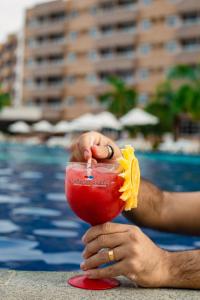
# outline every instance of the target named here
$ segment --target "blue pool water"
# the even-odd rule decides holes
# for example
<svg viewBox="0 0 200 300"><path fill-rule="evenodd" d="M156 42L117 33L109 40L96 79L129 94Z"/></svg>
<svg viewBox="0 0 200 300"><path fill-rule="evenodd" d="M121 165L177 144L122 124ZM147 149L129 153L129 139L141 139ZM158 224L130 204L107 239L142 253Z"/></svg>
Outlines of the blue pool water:
<svg viewBox="0 0 200 300"><path fill-rule="evenodd" d="M44 146L24 146L15 144L0 144L0 268L7 268L21 270L79 270L79 264L81 261L81 254L83 247L80 238L89 226L80 220L73 214L65 200L64 189L64 173L65 167L68 157L68 153L61 149L50 149ZM175 155L152 153L137 153L139 158L142 170L142 175L162 188L175 191L194 191L200 189L200 156L193 156ZM200 238L166 233L145 229L144 231L158 244L164 248L171 250L178 250L200 248ZM128 222L121 216L115 220L119 222Z"/></svg>

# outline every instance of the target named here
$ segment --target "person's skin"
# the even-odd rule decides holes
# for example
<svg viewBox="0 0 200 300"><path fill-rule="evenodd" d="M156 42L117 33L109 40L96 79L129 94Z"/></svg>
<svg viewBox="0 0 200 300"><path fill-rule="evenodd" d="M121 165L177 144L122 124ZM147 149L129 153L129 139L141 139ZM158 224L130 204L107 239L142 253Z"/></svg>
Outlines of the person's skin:
<svg viewBox="0 0 200 300"><path fill-rule="evenodd" d="M161 249L150 240L137 226L131 225L108 223L92 227L86 233L83 238L85 249L83 255L84 261L81 265L82 270L84 270L89 278L97 278L114 277L119 275L123 275L132 280L138 285L144 287L172 287L200 289L200 250L176 252L171 252ZM166 231L200 235L200 192L188 193L175 193L162 191L152 184L142 179L140 186L138 198L138 208L123 213L128 219L138 225ZM72 161L86 161L91 158L96 162L112 162L121 156L121 151L113 141L97 132L90 132L80 136L72 146ZM99 269L98 267L109 262L108 251L99 251L106 248L113 249L115 257L115 263L107 267ZM108 160L108 150L106 145L112 145L114 151L114 155L112 159Z"/></svg>

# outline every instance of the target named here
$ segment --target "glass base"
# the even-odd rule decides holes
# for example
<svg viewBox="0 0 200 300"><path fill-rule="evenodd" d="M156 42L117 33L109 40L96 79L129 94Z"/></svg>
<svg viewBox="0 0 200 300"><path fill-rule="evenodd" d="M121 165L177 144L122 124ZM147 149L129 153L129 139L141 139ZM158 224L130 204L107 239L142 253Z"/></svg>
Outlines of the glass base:
<svg viewBox="0 0 200 300"><path fill-rule="evenodd" d="M71 286L82 289L93 290L103 290L115 288L119 286L120 284L121 283L117 280L113 278L109 279L89 279L87 276L83 275L79 275L69 279L68 282Z"/></svg>

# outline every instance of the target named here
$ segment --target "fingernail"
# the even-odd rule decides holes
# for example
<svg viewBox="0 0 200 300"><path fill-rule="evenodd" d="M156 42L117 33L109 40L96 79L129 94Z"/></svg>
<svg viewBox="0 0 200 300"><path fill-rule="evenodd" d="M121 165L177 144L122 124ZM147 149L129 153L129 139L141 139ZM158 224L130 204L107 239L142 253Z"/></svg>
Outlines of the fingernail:
<svg viewBox="0 0 200 300"><path fill-rule="evenodd" d="M85 249L82 253L82 257L86 256L85 255Z"/></svg>
<svg viewBox="0 0 200 300"><path fill-rule="evenodd" d="M91 272L89 271L85 271L84 274L86 276L89 278L91 278Z"/></svg>

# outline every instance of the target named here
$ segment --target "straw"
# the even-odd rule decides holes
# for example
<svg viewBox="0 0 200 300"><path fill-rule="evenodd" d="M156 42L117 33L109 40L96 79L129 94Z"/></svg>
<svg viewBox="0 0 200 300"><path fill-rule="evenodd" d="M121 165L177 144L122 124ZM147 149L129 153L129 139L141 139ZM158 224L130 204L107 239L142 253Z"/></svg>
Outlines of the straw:
<svg viewBox="0 0 200 300"><path fill-rule="evenodd" d="M92 175L92 158L89 158L87 162L86 170L87 172L87 177L93 176ZM91 137L90 142L90 147L94 146L93 145L93 140Z"/></svg>

